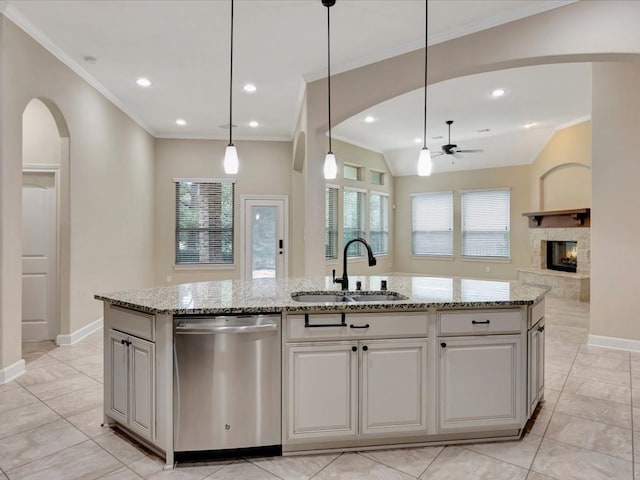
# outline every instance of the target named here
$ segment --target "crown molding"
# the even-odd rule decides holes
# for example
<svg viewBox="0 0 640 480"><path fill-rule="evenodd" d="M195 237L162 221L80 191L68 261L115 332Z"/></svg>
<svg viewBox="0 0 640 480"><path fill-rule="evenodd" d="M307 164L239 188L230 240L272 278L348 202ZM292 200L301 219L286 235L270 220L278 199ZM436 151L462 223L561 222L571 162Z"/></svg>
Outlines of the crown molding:
<svg viewBox="0 0 640 480"><path fill-rule="evenodd" d="M533 4L526 5L516 10L491 17L480 21L468 23L459 27L449 29L434 35L429 35L427 45L433 45L495 27L570 4L580 0L540 0ZM410 42L377 52L373 54L332 65L332 74L338 74L407 53L424 47L424 40ZM303 75L305 82L310 83L326 77L326 69L313 71Z"/></svg>
<svg viewBox="0 0 640 480"><path fill-rule="evenodd" d="M30 36L65 65L78 75L136 123L154 137L156 136L155 132L139 117L129 110L123 102L83 68L68 55L46 35L18 11L14 6L4 2L0 2L0 13L4 3L4 15Z"/></svg>
<svg viewBox="0 0 640 480"><path fill-rule="evenodd" d="M162 133L154 135L155 138L160 139L192 140L220 141L224 141L228 142L229 138L228 136L197 134L186 134L182 135L180 134ZM233 138L234 142L239 141L266 142L293 142L293 137L280 137L276 136L272 137L264 137L242 136L235 134Z"/></svg>

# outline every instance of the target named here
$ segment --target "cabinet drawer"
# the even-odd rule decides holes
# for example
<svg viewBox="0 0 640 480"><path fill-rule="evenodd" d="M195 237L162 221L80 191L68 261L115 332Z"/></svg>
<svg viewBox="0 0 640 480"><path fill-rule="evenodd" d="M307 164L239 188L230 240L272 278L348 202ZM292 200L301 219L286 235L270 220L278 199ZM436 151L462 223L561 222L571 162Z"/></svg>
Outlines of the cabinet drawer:
<svg viewBox="0 0 640 480"><path fill-rule="evenodd" d="M504 333L519 333L522 329L522 310L493 310L491 311L462 311L438 312L438 335L442 336L453 335L480 335Z"/></svg>
<svg viewBox="0 0 640 480"><path fill-rule="evenodd" d="M108 327L134 336L152 341L155 341L155 317L152 315L112 305L109 305L107 312L108 317L107 319Z"/></svg>
<svg viewBox="0 0 640 480"><path fill-rule="evenodd" d="M426 337L428 330L427 316L426 312L395 312L393 313L344 313L344 323L342 327L342 314L338 313L324 314L309 314L305 322L305 315L296 314L287 316L285 323L286 340L346 339L381 337L387 338L402 337ZM330 326L317 326L319 325L332 325Z"/></svg>
<svg viewBox="0 0 640 480"><path fill-rule="evenodd" d="M543 298L541 301L534 305L531 309L531 315L529 319L529 323L528 328L530 328L543 318L545 314L545 302Z"/></svg>

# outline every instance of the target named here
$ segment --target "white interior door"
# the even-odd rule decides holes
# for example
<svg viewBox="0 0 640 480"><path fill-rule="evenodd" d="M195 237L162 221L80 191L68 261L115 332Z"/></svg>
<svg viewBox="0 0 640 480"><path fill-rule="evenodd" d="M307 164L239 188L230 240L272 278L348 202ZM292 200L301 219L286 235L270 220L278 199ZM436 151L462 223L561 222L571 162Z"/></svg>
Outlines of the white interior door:
<svg viewBox="0 0 640 480"><path fill-rule="evenodd" d="M54 340L59 332L59 325L57 301L56 217L56 192L55 177L53 173L23 172L22 211L22 327L23 341Z"/></svg>
<svg viewBox="0 0 640 480"><path fill-rule="evenodd" d="M287 224L288 212L287 199L283 197L243 197L244 231L244 261L243 276L246 280L265 278L282 278L286 276L287 266Z"/></svg>

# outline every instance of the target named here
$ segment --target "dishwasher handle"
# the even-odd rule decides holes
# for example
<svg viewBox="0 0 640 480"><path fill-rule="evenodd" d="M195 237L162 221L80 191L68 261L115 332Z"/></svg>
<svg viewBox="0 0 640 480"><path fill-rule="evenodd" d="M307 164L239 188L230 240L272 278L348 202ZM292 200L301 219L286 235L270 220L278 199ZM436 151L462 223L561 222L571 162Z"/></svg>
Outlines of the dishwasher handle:
<svg viewBox="0 0 640 480"><path fill-rule="evenodd" d="M180 321L175 328L175 334L193 334L197 335L210 334L245 333L265 332L278 330L279 326L278 322L266 322L264 323L260 321L244 322L241 325L235 322L228 324L224 324L228 322L186 321Z"/></svg>

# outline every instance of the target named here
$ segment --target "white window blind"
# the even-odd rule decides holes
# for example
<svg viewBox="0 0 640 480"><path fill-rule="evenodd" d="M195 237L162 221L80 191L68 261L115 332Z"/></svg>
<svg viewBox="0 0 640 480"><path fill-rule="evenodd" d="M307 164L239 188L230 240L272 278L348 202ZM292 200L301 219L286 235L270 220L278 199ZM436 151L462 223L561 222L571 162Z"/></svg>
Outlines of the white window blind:
<svg viewBox="0 0 640 480"><path fill-rule="evenodd" d="M461 193L462 207L462 256L510 258L510 191L506 189L494 190L470 191Z"/></svg>
<svg viewBox="0 0 640 480"><path fill-rule="evenodd" d="M234 258L233 246L234 240L234 184L224 182L176 181L176 214L175 253L177 265L202 264L233 264Z"/></svg>
<svg viewBox="0 0 640 480"><path fill-rule="evenodd" d="M338 188L334 187L326 187L325 192L325 259L338 259Z"/></svg>
<svg viewBox="0 0 640 480"><path fill-rule="evenodd" d="M388 254L388 196L383 194L370 192L370 245L374 254Z"/></svg>
<svg viewBox="0 0 640 480"><path fill-rule="evenodd" d="M430 193L417 194L412 197L412 255L426 255L453 256L453 192L432 192Z"/></svg>
<svg viewBox="0 0 640 480"><path fill-rule="evenodd" d="M343 197L343 241L345 246L348 241L354 238L360 237L364 238L366 234L365 213L366 203L366 192L349 189L345 189ZM363 256L363 246L359 241L349 247L347 257Z"/></svg>

